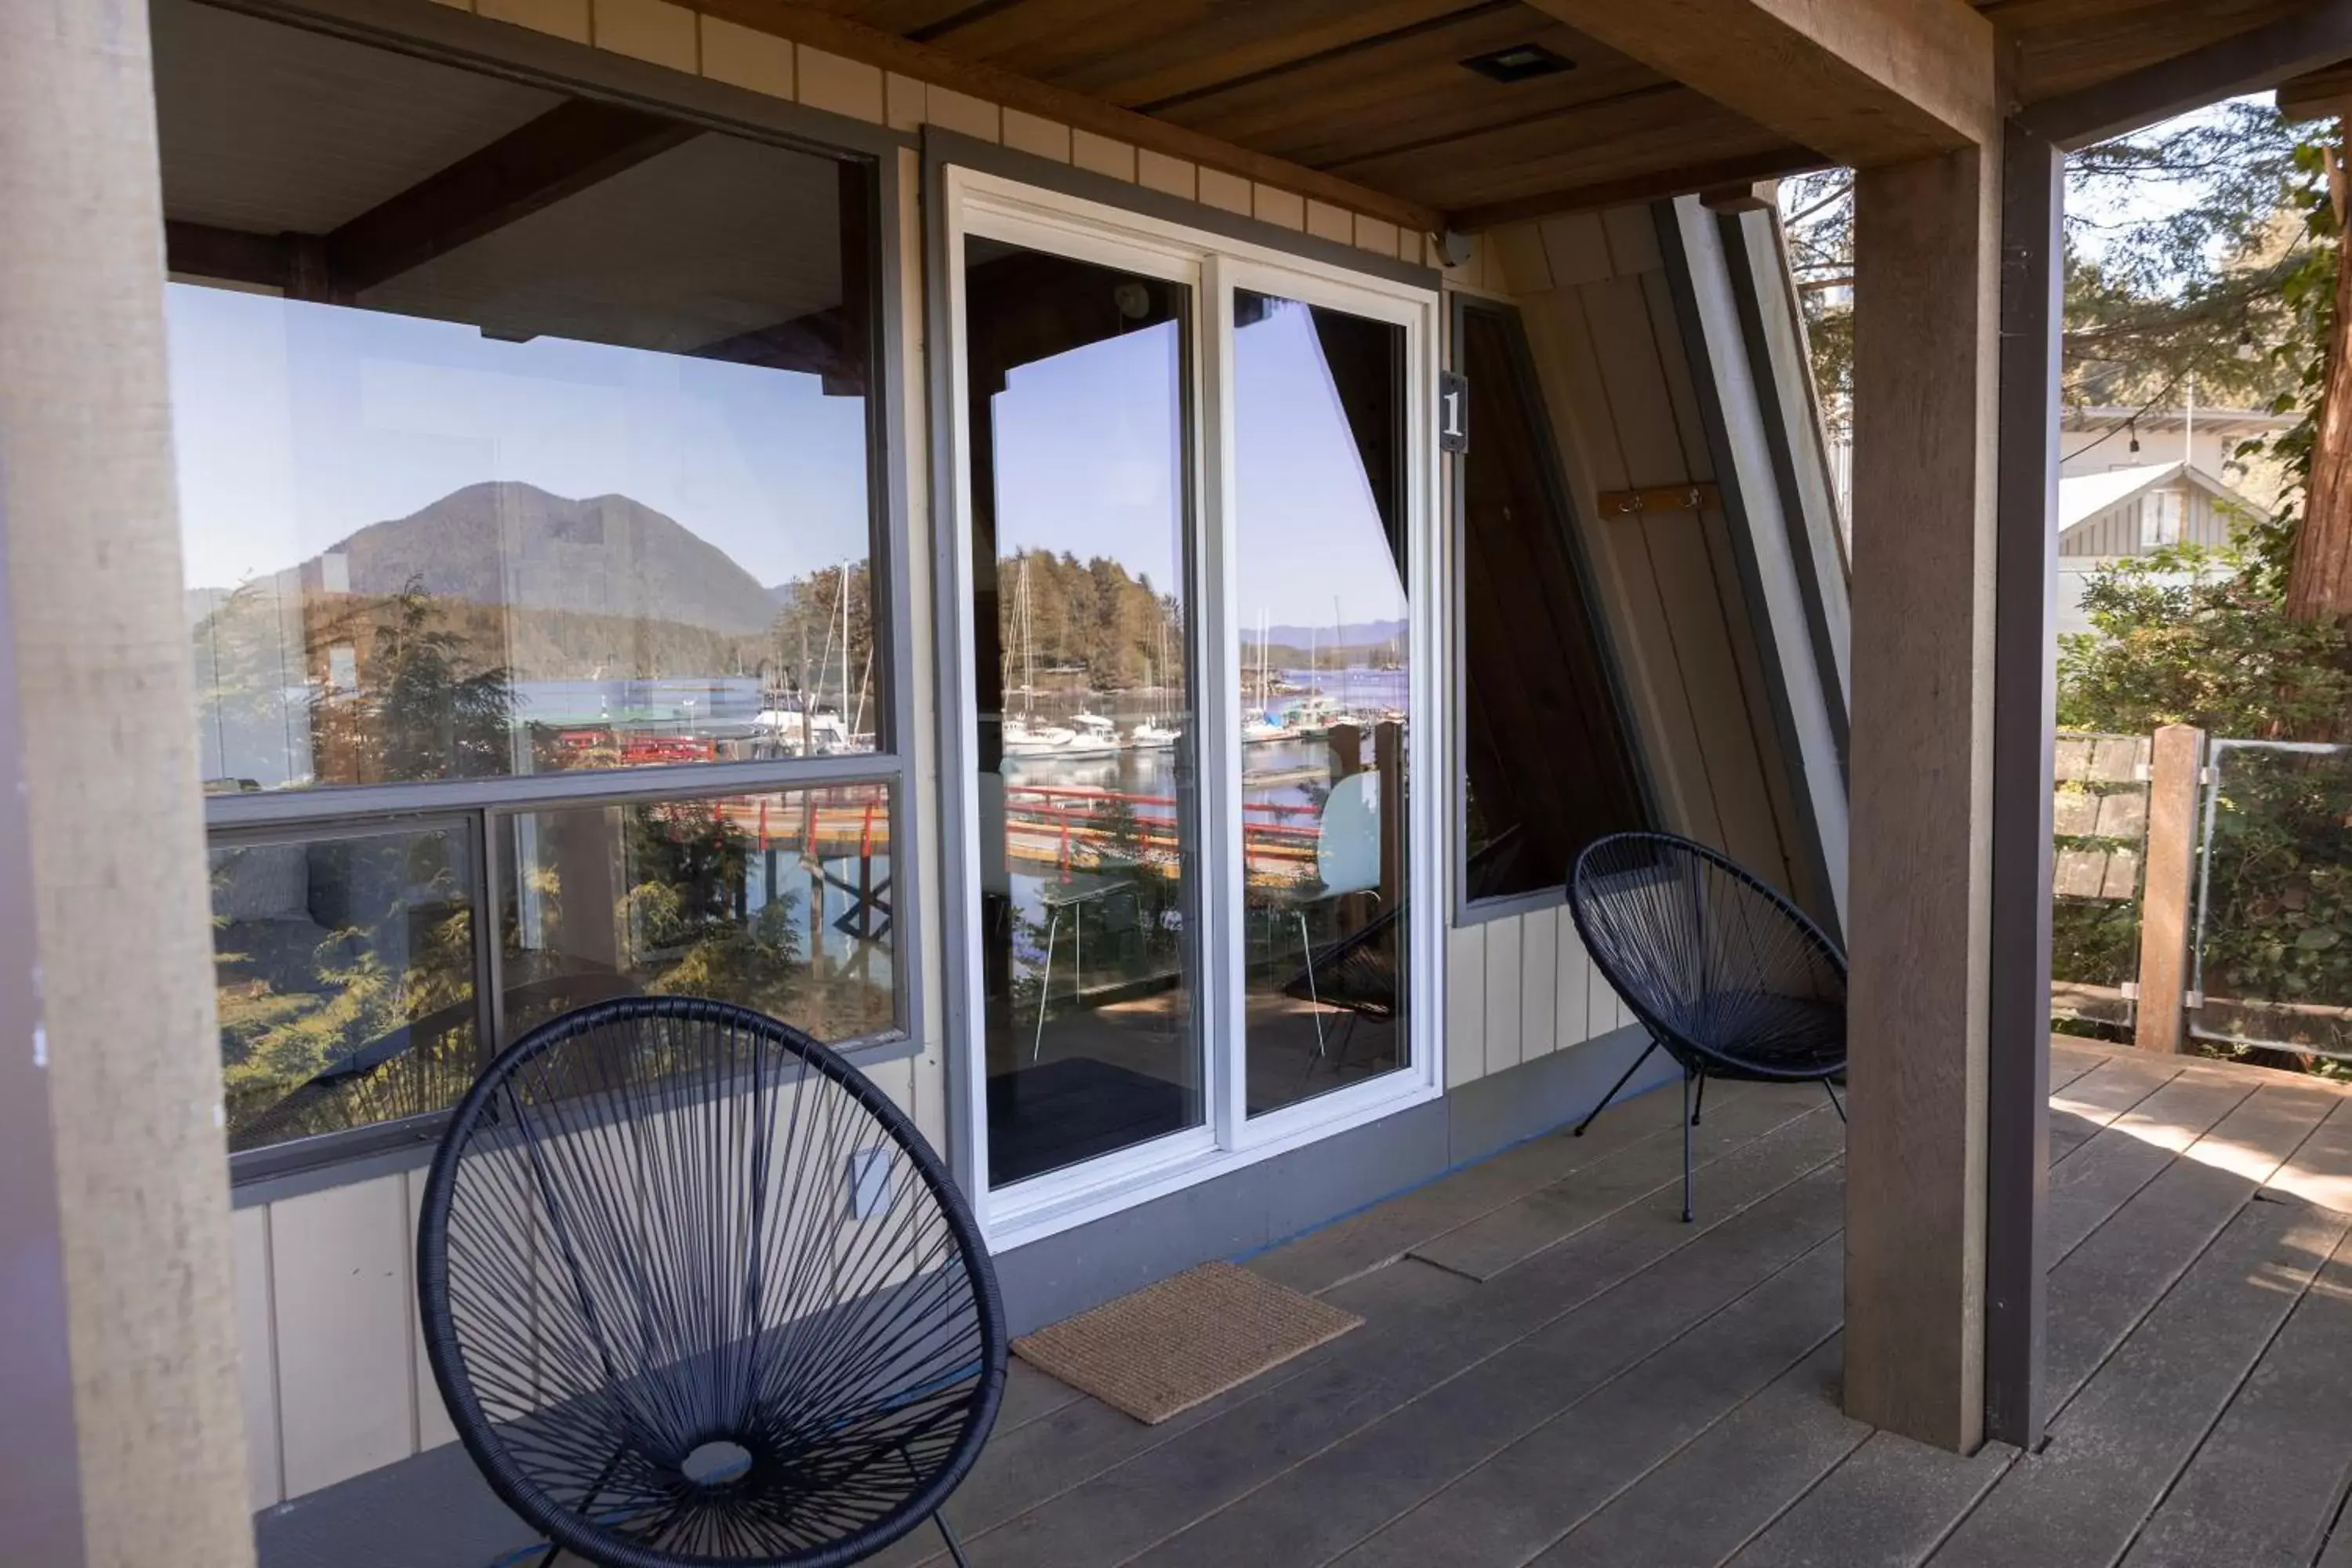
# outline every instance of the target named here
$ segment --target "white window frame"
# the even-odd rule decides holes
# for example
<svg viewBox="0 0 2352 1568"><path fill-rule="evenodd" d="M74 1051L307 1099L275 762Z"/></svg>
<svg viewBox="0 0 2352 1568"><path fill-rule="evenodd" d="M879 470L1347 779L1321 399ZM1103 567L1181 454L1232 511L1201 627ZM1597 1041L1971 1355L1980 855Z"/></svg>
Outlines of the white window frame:
<svg viewBox="0 0 2352 1568"><path fill-rule="evenodd" d="M949 939L963 942L962 993L949 1007L950 1081L961 1102L950 1161L992 1251L1005 1251L1439 1099L1444 1088L1444 914L1451 907L1442 761L1452 731L1443 617L1451 577L1433 427L1443 302L1436 291L953 164L943 171L945 344L950 360L944 425L950 449L941 468L949 634L956 639L955 679L940 716L954 755L977 757L979 725L970 568L971 547L963 253L968 235L1000 240L1191 285L1194 437L1189 445L1193 505L1192 647L1200 691L1236 690L1240 664L1234 530L1233 296L1236 287L1335 309L1404 328L1405 489L1412 720L1407 770L1407 1067L1252 1119L1244 1107L1244 942L1239 705L1216 717L1204 708L1199 744L1201 858L1212 880L1202 901L1197 1026L1205 1037L1202 1125L992 1192L987 1184L986 1074L976 1028L985 1011L977 921L948 920ZM979 776L966 766L943 782L949 836L967 899L981 885Z"/></svg>

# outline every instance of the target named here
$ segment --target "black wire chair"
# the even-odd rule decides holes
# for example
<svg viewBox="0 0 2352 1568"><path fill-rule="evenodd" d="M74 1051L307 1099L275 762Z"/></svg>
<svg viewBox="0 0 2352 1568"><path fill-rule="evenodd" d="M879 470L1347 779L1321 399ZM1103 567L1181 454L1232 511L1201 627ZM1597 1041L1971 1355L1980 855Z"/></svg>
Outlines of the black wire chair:
<svg viewBox="0 0 2352 1568"><path fill-rule="evenodd" d="M1846 1065L1846 963L1844 953L1801 910L1732 860L1709 847L1673 835L1638 831L1599 838L1580 853L1570 881L1570 916L1596 966L1645 1027L1651 1042L1573 1133L1579 1137L1654 1052L1663 1047L1683 1068L1684 1221L1692 1219L1690 1130L1701 1119L1706 1079L1821 1082L1843 1121L1845 1112L1831 1082Z"/></svg>
<svg viewBox="0 0 2352 1568"><path fill-rule="evenodd" d="M431 1169L419 1224L418 1279L425 1352L459 1436L498 1496L551 1542L541 1568L563 1550L605 1568L832 1568L861 1560L933 1518L959 1564L963 1553L938 1510L974 1462L996 1416L1005 1375L1006 1332L993 1273L969 1210L919 1131L862 1074L800 1031L729 1003L631 996L586 1006L538 1027L492 1062L458 1108Z"/></svg>

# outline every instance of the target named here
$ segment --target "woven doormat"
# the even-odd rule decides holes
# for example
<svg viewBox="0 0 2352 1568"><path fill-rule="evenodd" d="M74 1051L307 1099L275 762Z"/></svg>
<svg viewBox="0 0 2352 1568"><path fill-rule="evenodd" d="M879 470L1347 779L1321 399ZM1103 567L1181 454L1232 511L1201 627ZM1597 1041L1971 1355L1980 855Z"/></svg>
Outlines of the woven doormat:
<svg viewBox="0 0 2352 1568"><path fill-rule="evenodd" d="M1012 1349L1030 1364L1147 1424L1158 1424L1360 1326L1361 1318L1229 1263L1216 1262L1196 1268L1014 1341Z"/></svg>

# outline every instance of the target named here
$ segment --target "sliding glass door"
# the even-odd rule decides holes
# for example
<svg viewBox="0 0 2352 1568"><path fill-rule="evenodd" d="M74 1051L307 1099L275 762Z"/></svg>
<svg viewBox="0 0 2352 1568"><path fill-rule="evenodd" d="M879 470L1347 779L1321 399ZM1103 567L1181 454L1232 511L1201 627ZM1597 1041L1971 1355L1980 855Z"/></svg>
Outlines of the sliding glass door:
<svg viewBox="0 0 2352 1568"><path fill-rule="evenodd" d="M1190 458L1192 282L976 237L967 240L962 266L969 467L970 581L980 804L982 1026L988 1184L1004 1187L1202 1127L1207 1119L1197 998L1197 821L1188 579L1193 535Z"/></svg>
<svg viewBox="0 0 2352 1568"><path fill-rule="evenodd" d="M1087 1216L1378 1114L1436 1090L1429 957L1438 948L1412 868L1437 836L1409 775L1433 630L1417 618L1430 572L1431 458L1406 412L1431 376L1434 297L953 170L949 171L952 710L961 889L950 933L963 1001L958 1053L963 1170L996 1240Z"/></svg>
<svg viewBox="0 0 2352 1568"><path fill-rule="evenodd" d="M1407 984L1404 743L1412 704L1403 406L1404 327L1269 293L1237 288L1232 295L1233 473L1239 641L1243 671L1241 740L1244 889L1244 1106L1255 1118L1404 1065Z"/></svg>

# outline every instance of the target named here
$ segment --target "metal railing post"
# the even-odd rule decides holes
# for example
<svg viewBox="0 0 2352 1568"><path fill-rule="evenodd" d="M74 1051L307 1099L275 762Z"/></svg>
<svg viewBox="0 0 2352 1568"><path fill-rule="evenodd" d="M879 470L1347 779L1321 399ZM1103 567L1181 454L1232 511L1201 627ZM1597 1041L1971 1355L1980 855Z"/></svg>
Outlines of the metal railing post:
<svg viewBox="0 0 2352 1568"><path fill-rule="evenodd" d="M2156 731L2151 768L2141 911L2138 991L2135 1027L2136 1045L2148 1051L2179 1053L2185 1045L2189 934L2194 899L2194 867L2199 801L2206 749L2206 734L2193 726L2170 725Z"/></svg>

